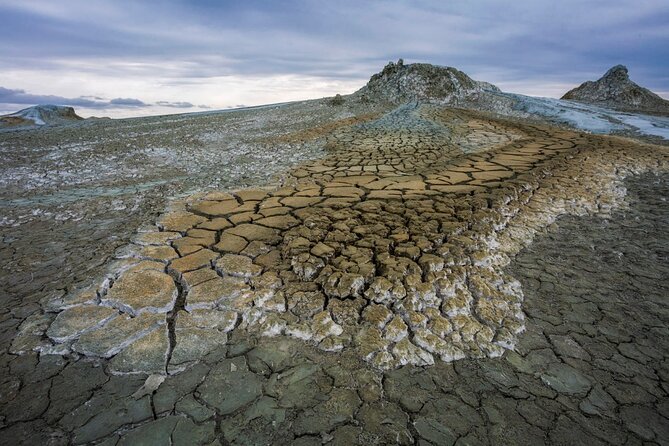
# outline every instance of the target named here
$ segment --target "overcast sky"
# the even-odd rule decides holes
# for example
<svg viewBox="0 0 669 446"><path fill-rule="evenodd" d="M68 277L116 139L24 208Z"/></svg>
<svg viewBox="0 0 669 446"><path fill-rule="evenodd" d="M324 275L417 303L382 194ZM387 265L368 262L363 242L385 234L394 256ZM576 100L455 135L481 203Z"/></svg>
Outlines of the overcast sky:
<svg viewBox="0 0 669 446"><path fill-rule="evenodd" d="M669 0L478 0L474 1L328 0L221 1L171 0L136 1L128 0L0 0L0 114L40 103L72 104L82 116L132 116L204 110L314 98L354 92L389 61L404 57L405 63L424 62L457 67L476 79L492 82L507 92L556 97L582 82L599 78L612 64L627 64L631 79L669 99Z"/></svg>

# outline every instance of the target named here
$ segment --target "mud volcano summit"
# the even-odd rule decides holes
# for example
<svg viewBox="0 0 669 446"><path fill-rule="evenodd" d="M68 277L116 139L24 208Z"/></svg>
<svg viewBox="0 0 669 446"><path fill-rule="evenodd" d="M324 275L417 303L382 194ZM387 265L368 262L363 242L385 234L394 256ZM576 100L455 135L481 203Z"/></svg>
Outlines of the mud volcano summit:
<svg viewBox="0 0 669 446"><path fill-rule="evenodd" d="M83 119L75 113L74 108L70 107L53 105L38 105L24 109L12 114L0 116L0 128L5 127L35 126L48 125L57 125L71 123Z"/></svg>
<svg viewBox="0 0 669 446"><path fill-rule="evenodd" d="M623 66L556 99L531 97L504 91L455 68L399 61L388 64L353 94L250 108L116 120L80 119L72 108L38 106L0 118L7 126L0 130L0 236L0 334L0 438L7 444L343 445L666 444L669 433L669 264L668 260L669 122L660 113L667 102L630 81Z"/></svg>
<svg viewBox="0 0 669 446"><path fill-rule="evenodd" d="M354 94L366 99L370 97L395 103L402 103L410 101L423 101L449 103L457 103L467 97L481 93L486 90L499 91L498 88L489 83L475 81L463 72L451 67L445 67L422 63L409 64L405 65L401 58L397 63L390 62L380 73L374 74L366 85Z"/></svg>
<svg viewBox="0 0 669 446"><path fill-rule="evenodd" d="M664 115L669 115L669 102L651 91L638 85L629 79L627 66L617 65L607 71L603 77L596 81L588 81L576 88L567 92L561 99L568 99L621 110Z"/></svg>

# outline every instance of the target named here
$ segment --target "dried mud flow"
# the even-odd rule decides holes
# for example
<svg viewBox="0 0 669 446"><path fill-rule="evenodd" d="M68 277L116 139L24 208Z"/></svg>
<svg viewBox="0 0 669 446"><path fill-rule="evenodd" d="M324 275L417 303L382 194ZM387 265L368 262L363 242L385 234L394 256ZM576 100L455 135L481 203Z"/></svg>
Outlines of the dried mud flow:
<svg viewBox="0 0 669 446"><path fill-rule="evenodd" d="M0 438L8 444L329 444L459 444L669 444L669 232L669 149L629 139L592 135L465 110L414 102L395 107L358 103L335 106L315 101L259 110L185 118L160 118L1 135L3 149L14 148L5 172L19 184L3 186L2 266ZM61 173L41 177L24 165L29 162ZM122 134L100 142L90 150L93 136Z"/></svg>

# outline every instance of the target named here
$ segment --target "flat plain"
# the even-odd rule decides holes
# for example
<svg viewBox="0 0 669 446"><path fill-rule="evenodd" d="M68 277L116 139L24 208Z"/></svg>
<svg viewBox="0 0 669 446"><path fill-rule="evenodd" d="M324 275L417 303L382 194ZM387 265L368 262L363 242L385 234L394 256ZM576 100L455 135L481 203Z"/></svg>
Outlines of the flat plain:
<svg viewBox="0 0 669 446"><path fill-rule="evenodd" d="M598 136L538 118L531 120L418 101L399 105L348 98L340 104L319 100L227 112L80 123L76 125L0 132L0 150L5 160L0 178L0 347L0 438L8 444L590 444L666 444L669 437L668 235L669 151L666 144L629 136Z"/></svg>

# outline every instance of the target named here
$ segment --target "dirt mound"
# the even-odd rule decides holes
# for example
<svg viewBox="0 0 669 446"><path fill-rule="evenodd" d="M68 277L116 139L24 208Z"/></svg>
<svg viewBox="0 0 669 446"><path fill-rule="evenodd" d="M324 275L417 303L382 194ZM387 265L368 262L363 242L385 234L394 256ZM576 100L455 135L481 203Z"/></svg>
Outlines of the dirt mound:
<svg viewBox="0 0 669 446"><path fill-rule="evenodd" d="M386 101L393 103L400 103L408 101L420 101L455 104L472 95L481 93L485 91L500 91L494 85L484 82L479 82L472 79L465 73L454 68L421 63L410 64L404 65L402 58L396 63L390 62L381 72L373 75L368 83L354 94L369 100Z"/></svg>
<svg viewBox="0 0 669 446"><path fill-rule="evenodd" d="M73 107L53 105L38 105L24 109L12 114L0 116L0 127L6 127L27 126L60 125L70 123L84 119L76 114Z"/></svg>
<svg viewBox="0 0 669 446"><path fill-rule="evenodd" d="M562 98L620 110L654 114L669 115L669 102L651 91L631 81L628 75L628 69L622 65L616 65L607 71L605 75L596 81L587 81L578 87L567 92Z"/></svg>

